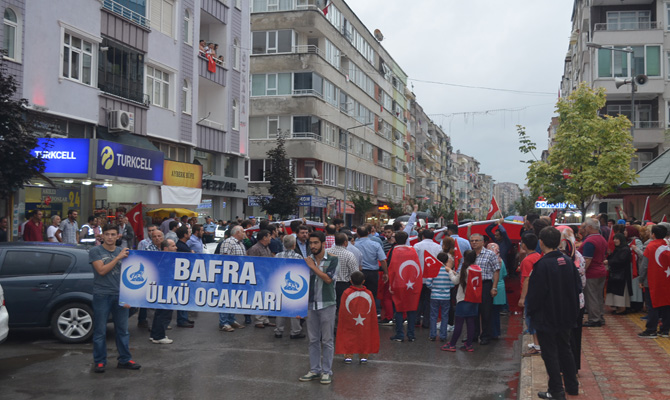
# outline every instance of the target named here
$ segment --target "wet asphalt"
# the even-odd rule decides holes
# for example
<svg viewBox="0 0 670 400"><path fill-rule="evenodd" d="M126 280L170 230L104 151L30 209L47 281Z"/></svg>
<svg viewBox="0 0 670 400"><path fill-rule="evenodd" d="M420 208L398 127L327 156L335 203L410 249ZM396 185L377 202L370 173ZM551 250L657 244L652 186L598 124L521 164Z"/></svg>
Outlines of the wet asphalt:
<svg viewBox="0 0 670 400"><path fill-rule="evenodd" d="M142 365L141 371L116 370L116 353L112 324L108 326L107 342L109 359L106 373L93 374L92 344L64 344L55 340L48 329L11 329L7 341L0 345L0 399L219 399L487 399L516 399L520 361L520 335L519 316L502 317L503 337L487 346L476 345L473 354L460 351L450 353L439 350L442 343L428 341L428 329L417 328L417 341L399 343L388 340L395 328L380 325L381 346L379 354L371 355L368 365L344 364L342 356L335 355L332 385L322 385L317 381L304 383L297 380L309 370L307 339L291 340L286 332L282 339L275 339L272 328L258 329L251 326L229 333L218 331L218 315L209 313L191 314L196 323L194 329L176 328L174 318L168 335L175 342L167 346L150 343L148 330L138 328L135 315L130 320L130 343L133 359Z"/></svg>

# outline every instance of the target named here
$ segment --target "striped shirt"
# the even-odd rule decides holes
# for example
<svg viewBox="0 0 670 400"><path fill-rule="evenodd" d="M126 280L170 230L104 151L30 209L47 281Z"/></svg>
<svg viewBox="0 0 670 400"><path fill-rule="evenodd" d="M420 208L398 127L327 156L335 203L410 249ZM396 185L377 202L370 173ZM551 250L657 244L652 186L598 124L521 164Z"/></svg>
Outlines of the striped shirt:
<svg viewBox="0 0 670 400"><path fill-rule="evenodd" d="M477 257L475 264L479 266L482 270L482 280L492 280L495 272L500 270L500 265L498 261L498 256L493 252L484 248Z"/></svg>
<svg viewBox="0 0 670 400"><path fill-rule="evenodd" d="M450 300L450 292L453 287L453 284L449 275L445 267L441 267L438 275L434 278L426 278L425 281L426 285L431 289L431 294L430 298L438 300Z"/></svg>
<svg viewBox="0 0 670 400"><path fill-rule="evenodd" d="M338 282L349 282L352 273L359 270L359 265L357 260L353 253L350 252L347 248L340 246L335 246L327 250L327 253L338 257L339 261L339 270L335 280Z"/></svg>
<svg viewBox="0 0 670 400"><path fill-rule="evenodd" d="M223 242L220 250L220 254L226 255L243 256L247 255L245 246L242 242L233 237L230 237Z"/></svg>

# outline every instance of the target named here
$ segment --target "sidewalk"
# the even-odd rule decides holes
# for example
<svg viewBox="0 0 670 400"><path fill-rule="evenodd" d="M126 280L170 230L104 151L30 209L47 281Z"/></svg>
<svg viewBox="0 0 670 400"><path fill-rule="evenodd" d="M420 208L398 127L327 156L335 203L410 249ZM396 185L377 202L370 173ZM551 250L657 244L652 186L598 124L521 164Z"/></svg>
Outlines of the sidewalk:
<svg viewBox="0 0 670 400"><path fill-rule="evenodd" d="M580 396L566 396L573 399L599 400L604 399L635 400L670 399L670 338L647 339L636 336L644 329L644 321L639 318L645 314L639 313L622 316L607 315L606 319L607 323L603 328L583 328L581 369L579 373L580 387ZM543 361L540 356L522 358L519 396L520 400L538 399L537 392L547 390L547 376ZM522 352L531 340L531 335L524 335Z"/></svg>

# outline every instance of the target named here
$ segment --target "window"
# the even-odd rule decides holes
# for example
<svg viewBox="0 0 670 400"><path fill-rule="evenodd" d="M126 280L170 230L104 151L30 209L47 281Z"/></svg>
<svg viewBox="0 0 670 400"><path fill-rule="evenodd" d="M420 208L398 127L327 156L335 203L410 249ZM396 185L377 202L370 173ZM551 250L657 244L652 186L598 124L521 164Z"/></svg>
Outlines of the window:
<svg viewBox="0 0 670 400"><path fill-rule="evenodd" d="M319 118L312 116L293 116L293 131L292 138L311 138L321 140L321 121Z"/></svg>
<svg viewBox="0 0 670 400"><path fill-rule="evenodd" d="M0 276L16 276L39 275L45 275L49 274L49 267L53 256L51 253L22 251L7 251L2 266L0 269Z"/></svg>
<svg viewBox="0 0 670 400"><path fill-rule="evenodd" d="M104 92L120 96L135 101L144 103L143 99L144 95L144 55L131 48L106 38L104 38L100 47L107 47L106 51L100 52L101 58L98 64L98 88Z"/></svg>
<svg viewBox="0 0 670 400"><path fill-rule="evenodd" d="M272 139L277 137L277 133L281 132L285 134L290 132L291 128L292 116L269 116L265 117L251 117L249 121L249 139Z"/></svg>
<svg viewBox="0 0 670 400"><path fill-rule="evenodd" d="M169 108L170 104L170 74L159 69L147 65L146 72L146 88L151 104L164 108Z"/></svg>
<svg viewBox="0 0 670 400"><path fill-rule="evenodd" d="M267 171L272 171L272 160L268 159L252 159L247 163L247 167L248 177L250 182L265 182L269 181L269 177ZM286 160L289 168L294 178L295 178L296 165L295 160Z"/></svg>
<svg viewBox="0 0 670 400"><path fill-rule="evenodd" d="M93 49L94 47L92 43L72 35L64 31L63 41L62 68L62 77L80 82L87 85L91 85L92 81Z"/></svg>
<svg viewBox="0 0 670 400"><path fill-rule="evenodd" d="M19 39L21 32L19 28L19 19L16 12L11 8L8 7L4 10L3 27L4 34L3 38L2 49L6 51L5 57L13 60L20 61L21 44Z"/></svg>
<svg viewBox="0 0 670 400"><path fill-rule="evenodd" d="M193 42L192 37L192 27L191 29L192 23L191 14L189 10L185 8L184 12L183 29L183 42L191 46Z"/></svg>
<svg viewBox="0 0 670 400"><path fill-rule="evenodd" d="M294 35L292 30L281 30L277 31L268 31L252 32L252 54L263 54L290 53L293 49L293 39Z"/></svg>
<svg viewBox="0 0 670 400"><path fill-rule="evenodd" d="M335 107L338 107L339 88L329 81L324 79L324 97L327 102Z"/></svg>
<svg viewBox="0 0 670 400"><path fill-rule="evenodd" d="M227 177L232 177L230 178L236 177L237 168L238 162L238 158L234 156L223 155L224 171L224 176Z"/></svg>
<svg viewBox="0 0 670 400"><path fill-rule="evenodd" d="M339 129L334 125L328 122L324 121L324 142L329 145L333 146L337 146L338 135Z"/></svg>
<svg viewBox="0 0 670 400"><path fill-rule="evenodd" d="M383 105L386 110L390 112L392 112L393 102L392 97L384 91L382 91L382 99Z"/></svg>
<svg viewBox="0 0 670 400"><path fill-rule="evenodd" d="M186 79L183 80L182 93L182 112L187 114L191 114L191 87L190 82Z"/></svg>
<svg viewBox="0 0 670 400"><path fill-rule="evenodd" d="M156 141L152 141L152 144L159 150L164 153L164 157L169 160L183 162L191 162L186 160L186 154L188 153L188 149L185 147ZM196 157L203 166L203 171L211 171L207 169L206 170L205 165L196 152ZM203 154L209 154L208 152Z"/></svg>
<svg viewBox="0 0 670 400"><path fill-rule="evenodd" d="M325 39L325 57L328 62L337 69L341 68L340 67L340 50L327 39Z"/></svg>
<svg viewBox="0 0 670 400"><path fill-rule="evenodd" d="M279 74L256 74L252 75L252 96L265 96L288 95L292 94L292 73L281 73Z"/></svg>
<svg viewBox="0 0 670 400"><path fill-rule="evenodd" d="M233 99L232 103L233 123L232 129L234 130L238 130L239 131L240 118L239 107L239 103L237 99Z"/></svg>
<svg viewBox="0 0 670 400"><path fill-rule="evenodd" d="M252 12L273 12L280 11L293 10L294 8L293 4L295 0L252 0Z"/></svg>
<svg viewBox="0 0 670 400"><path fill-rule="evenodd" d="M235 0L235 7L240 10L241 10L241 0Z"/></svg>
<svg viewBox="0 0 670 400"><path fill-rule="evenodd" d="M632 61L632 69L629 65L628 59L630 53L605 49L598 49L598 78L609 77L629 77L633 75L644 74L651 76L660 76L661 67L660 56L660 46L656 45L646 45L644 46L633 46Z"/></svg>
<svg viewBox="0 0 670 400"><path fill-rule="evenodd" d="M651 11L607 11L607 30L632 30L651 29Z"/></svg>
<svg viewBox="0 0 670 400"><path fill-rule="evenodd" d="M175 37L173 27L173 22L174 2L171 0L151 0L151 15L150 20L152 29L163 33L171 37Z"/></svg>
<svg viewBox="0 0 670 400"><path fill-rule="evenodd" d="M652 121L652 106L649 104L635 104L635 114L634 118L635 128L651 128L658 127L658 123L656 121ZM630 104L614 105L608 104L606 108L606 113L613 116L620 115L625 115L630 121L631 117L631 108Z"/></svg>
<svg viewBox="0 0 670 400"><path fill-rule="evenodd" d="M324 162L323 165L323 184L329 186L337 187L338 177L338 166L336 165Z"/></svg>
<svg viewBox="0 0 670 400"><path fill-rule="evenodd" d="M323 89L323 78L315 73L294 73L293 94L317 94L322 97Z"/></svg>
<svg viewBox="0 0 670 400"><path fill-rule="evenodd" d="M238 38L235 38L233 42L233 50L232 48L233 56L233 67L236 71L240 69L240 47L239 43L240 43Z"/></svg>
<svg viewBox="0 0 670 400"><path fill-rule="evenodd" d="M649 152L637 151L631 160L631 169L638 171L645 166L650 163L653 159L653 152Z"/></svg>

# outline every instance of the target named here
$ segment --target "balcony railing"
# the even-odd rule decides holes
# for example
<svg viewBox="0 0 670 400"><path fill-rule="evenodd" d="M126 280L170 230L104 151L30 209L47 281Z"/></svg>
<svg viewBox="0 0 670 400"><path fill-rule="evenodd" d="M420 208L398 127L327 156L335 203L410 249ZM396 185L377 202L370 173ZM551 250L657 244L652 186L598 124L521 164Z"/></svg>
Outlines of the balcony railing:
<svg viewBox="0 0 670 400"><path fill-rule="evenodd" d="M635 121L635 128L638 129L657 129L662 127L662 122L660 121Z"/></svg>
<svg viewBox="0 0 670 400"><path fill-rule="evenodd" d="M325 58L321 50L315 45L295 45L297 46L293 46L293 53L301 53L316 54L320 56Z"/></svg>
<svg viewBox="0 0 670 400"><path fill-rule="evenodd" d="M145 16L122 5L112 0L101 0L102 5L104 9L108 10L140 25L144 27L149 28L149 20Z"/></svg>
<svg viewBox="0 0 670 400"><path fill-rule="evenodd" d="M594 27L595 31L616 31L639 30L649 30L658 29L658 23L655 21L639 21L635 22L627 22L605 23L596 23Z"/></svg>
<svg viewBox="0 0 670 400"><path fill-rule="evenodd" d="M224 124L211 120L204 118L197 122L197 124L205 126L222 131L225 131L224 126Z"/></svg>
<svg viewBox="0 0 670 400"><path fill-rule="evenodd" d="M323 94L314 89L294 89L293 91L293 95L296 96L316 96L320 98L323 98Z"/></svg>

